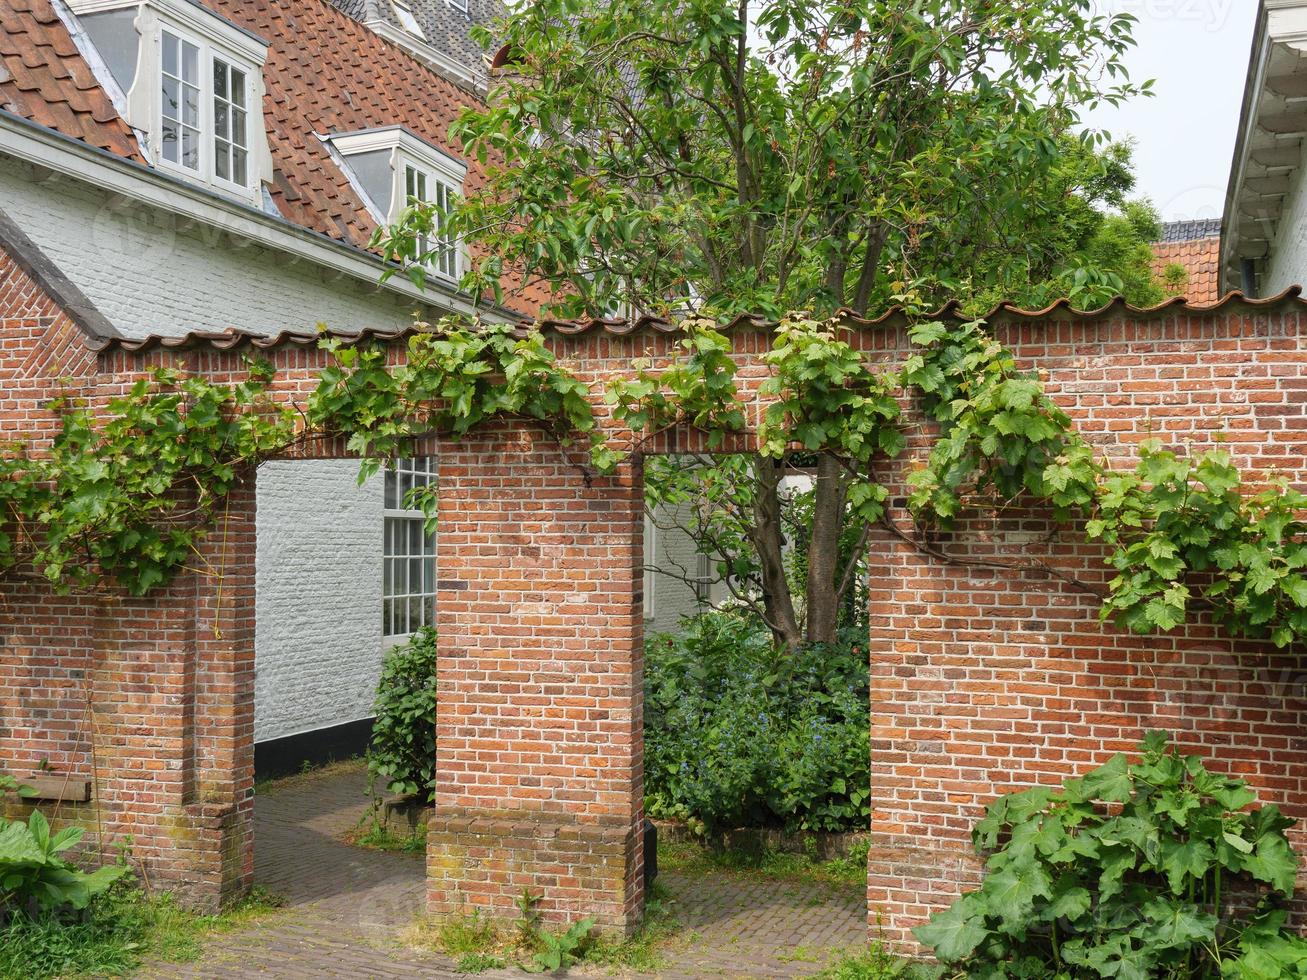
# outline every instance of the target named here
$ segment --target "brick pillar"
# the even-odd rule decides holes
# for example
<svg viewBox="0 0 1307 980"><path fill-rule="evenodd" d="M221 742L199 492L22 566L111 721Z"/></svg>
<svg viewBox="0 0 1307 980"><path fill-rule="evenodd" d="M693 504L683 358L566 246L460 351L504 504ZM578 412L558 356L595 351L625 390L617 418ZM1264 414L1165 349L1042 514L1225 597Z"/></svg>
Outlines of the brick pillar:
<svg viewBox="0 0 1307 980"><path fill-rule="evenodd" d="M516 916L514 901L525 889L540 897L540 912L555 923L592 916L602 929L625 934L637 924L643 903L642 768L641 470L632 465L613 478L587 480L556 446L528 432L492 429L440 449L437 619L439 635L436 800L429 836L429 909L438 916L480 909L499 916Z"/></svg>
<svg viewBox="0 0 1307 980"><path fill-rule="evenodd" d="M254 492L251 484L233 493L200 545L194 568L177 576L167 588L140 599L120 598L99 602L96 646L89 681L94 752L88 749L85 764L94 784L95 803L80 820L93 832L103 829L107 845L132 837L132 851L152 886L171 888L188 906L215 911L224 900L245 893L252 881L253 853Z"/></svg>

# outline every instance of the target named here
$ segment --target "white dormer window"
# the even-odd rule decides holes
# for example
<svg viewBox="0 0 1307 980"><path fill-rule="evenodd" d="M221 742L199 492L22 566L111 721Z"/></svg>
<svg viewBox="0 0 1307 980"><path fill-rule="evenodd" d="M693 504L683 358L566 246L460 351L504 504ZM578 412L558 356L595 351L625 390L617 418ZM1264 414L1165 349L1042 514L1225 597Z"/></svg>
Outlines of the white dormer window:
<svg viewBox="0 0 1307 980"><path fill-rule="evenodd" d="M161 169L261 208L264 184L272 181L272 165L261 107L264 93L262 70L269 49L266 42L203 6L184 0L68 0L87 36L103 54L103 63L126 98L125 120L146 136L144 143L152 163Z"/></svg>
<svg viewBox="0 0 1307 980"><path fill-rule="evenodd" d="M414 203L432 205L435 224L432 240L421 243L423 252L427 254L428 272L455 283L462 276L462 248L445 230L446 217L461 197L466 174L466 165L401 125L386 128L322 137L335 152L351 182L378 224L391 224L398 220L406 208Z"/></svg>
<svg viewBox="0 0 1307 980"><path fill-rule="evenodd" d="M468 0L447 0L448 4L456 9L466 13L468 10Z"/></svg>
<svg viewBox="0 0 1307 980"><path fill-rule="evenodd" d="M449 183L430 171L414 163L405 163L405 184L408 204L428 204L434 207L434 231L431 239L422 242L421 251L431 253L431 266L438 274L451 279L458 277L455 243L446 231L447 216L454 201L455 192Z"/></svg>

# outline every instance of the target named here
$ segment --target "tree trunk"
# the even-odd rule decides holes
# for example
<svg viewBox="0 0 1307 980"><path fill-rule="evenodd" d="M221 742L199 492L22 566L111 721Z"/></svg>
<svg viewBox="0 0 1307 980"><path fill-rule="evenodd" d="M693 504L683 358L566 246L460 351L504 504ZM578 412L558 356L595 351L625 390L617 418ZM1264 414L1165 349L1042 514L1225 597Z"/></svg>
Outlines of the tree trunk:
<svg viewBox="0 0 1307 980"><path fill-rule="evenodd" d="M840 572L839 547L843 528L847 483L843 467L837 458L827 453L818 456L811 534L808 553L808 571L806 587L806 640L810 643L832 643L836 641L839 612L837 576Z"/></svg>
<svg viewBox="0 0 1307 980"><path fill-rule="evenodd" d="M775 461L758 455L753 461L755 491L753 525L749 530L750 539L758 555L763 593L763 601L771 627L778 641L791 651L797 650L803 642L786 576L783 557L783 535L779 489L781 472Z"/></svg>

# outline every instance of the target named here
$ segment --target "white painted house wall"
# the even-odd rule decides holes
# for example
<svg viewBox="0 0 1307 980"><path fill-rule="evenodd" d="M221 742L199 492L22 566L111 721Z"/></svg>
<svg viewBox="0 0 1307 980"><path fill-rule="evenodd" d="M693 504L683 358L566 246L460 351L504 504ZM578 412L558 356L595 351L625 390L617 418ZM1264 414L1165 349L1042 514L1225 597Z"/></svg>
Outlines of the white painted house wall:
<svg viewBox="0 0 1307 980"><path fill-rule="evenodd" d="M361 487L357 484L358 462L353 460L272 461L259 468L256 489L256 743L373 717L372 707L383 654L381 614L383 509L382 480L374 477Z"/></svg>
<svg viewBox="0 0 1307 980"><path fill-rule="evenodd" d="M412 322L412 302L339 277L322 275L318 267L257 246L236 247L236 240L202 227L187 230L164 212L115 204L98 188L65 178L37 180L31 167L0 156L0 206L116 326L128 334L181 334L194 329L313 330L320 321L349 332L365 327L394 328ZM271 462L261 467L257 477L256 743L369 718L384 650L381 632L383 497L380 480L358 487L356 460Z"/></svg>
<svg viewBox="0 0 1307 980"><path fill-rule="evenodd" d="M1285 196L1259 287L1260 295L1273 296L1290 286L1307 282L1307 187L1304 180L1305 167L1299 166L1291 172L1290 192Z"/></svg>
<svg viewBox="0 0 1307 980"><path fill-rule="evenodd" d="M178 335L195 330L218 331L233 327L255 332L314 331L320 322L350 332L364 327L391 328L411 323L415 303L410 300L345 277L324 274L321 268L203 226L188 225L169 213L119 201L84 182L61 177L33 180L32 167L0 156L0 206L114 325L130 336Z"/></svg>
<svg viewBox="0 0 1307 980"><path fill-rule="evenodd" d="M682 619L703 611L717 596L722 587L712 587L707 602L701 601L693 586L684 579L699 573L699 557L693 538L681 529L692 526L692 503L675 506L660 506L646 521L646 566L652 566L645 576L645 634L677 631ZM651 568L667 570L663 572Z"/></svg>

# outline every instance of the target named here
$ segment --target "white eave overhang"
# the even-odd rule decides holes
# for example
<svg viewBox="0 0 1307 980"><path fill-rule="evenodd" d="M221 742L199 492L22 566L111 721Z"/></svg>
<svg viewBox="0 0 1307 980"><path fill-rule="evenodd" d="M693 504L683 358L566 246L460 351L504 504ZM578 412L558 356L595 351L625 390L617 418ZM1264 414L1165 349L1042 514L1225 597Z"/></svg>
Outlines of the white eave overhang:
<svg viewBox="0 0 1307 980"><path fill-rule="evenodd" d="M1307 135L1307 0L1263 0L1258 14L1224 210L1221 275L1223 290L1244 288L1243 273L1245 262L1259 262L1269 255L1295 171L1303 164L1303 143Z"/></svg>
<svg viewBox="0 0 1307 980"><path fill-rule="evenodd" d="M367 27L380 37L401 49L447 80L482 99L486 97L487 81L455 60L441 52L428 42L418 38L401 28L383 19L374 19L364 22Z"/></svg>
<svg viewBox="0 0 1307 980"><path fill-rule="evenodd" d="M492 321L510 322L517 318L500 309L477 308L468 295L434 282L424 291L400 274L379 285L379 276L388 266L379 256L294 224L281 218L81 142L0 109L0 154L20 160L44 172L63 175L158 210L219 229L225 233L321 267L325 272L341 275L385 292L395 293L439 311L470 316L478 314Z"/></svg>

